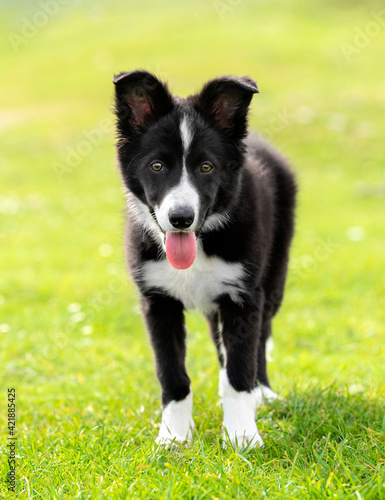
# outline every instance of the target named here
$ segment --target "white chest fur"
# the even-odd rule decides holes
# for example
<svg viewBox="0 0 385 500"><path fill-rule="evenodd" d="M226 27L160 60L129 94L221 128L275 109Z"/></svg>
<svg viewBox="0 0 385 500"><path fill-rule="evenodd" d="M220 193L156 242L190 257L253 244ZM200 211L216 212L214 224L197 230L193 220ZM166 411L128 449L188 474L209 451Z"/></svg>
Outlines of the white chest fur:
<svg viewBox="0 0 385 500"><path fill-rule="evenodd" d="M185 270L175 270L166 259L159 261L148 261L142 267L142 278L146 288L158 288L175 298L181 301L186 309L197 309L202 312L206 313L215 309L215 299L224 294L228 294L234 302L242 302L241 292L242 285L241 281L244 276L243 266L239 263L229 263L217 257L208 257L199 245L197 255L192 266Z"/></svg>

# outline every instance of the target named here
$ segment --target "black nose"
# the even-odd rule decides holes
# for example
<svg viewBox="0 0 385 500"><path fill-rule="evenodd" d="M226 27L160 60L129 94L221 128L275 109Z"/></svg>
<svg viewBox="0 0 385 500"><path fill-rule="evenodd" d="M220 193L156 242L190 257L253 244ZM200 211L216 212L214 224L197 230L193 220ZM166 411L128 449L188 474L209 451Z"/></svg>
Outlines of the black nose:
<svg viewBox="0 0 385 500"><path fill-rule="evenodd" d="M193 210L189 207L182 207L169 212L169 220L173 227L179 229L185 229L189 228L192 224L194 220L194 214Z"/></svg>

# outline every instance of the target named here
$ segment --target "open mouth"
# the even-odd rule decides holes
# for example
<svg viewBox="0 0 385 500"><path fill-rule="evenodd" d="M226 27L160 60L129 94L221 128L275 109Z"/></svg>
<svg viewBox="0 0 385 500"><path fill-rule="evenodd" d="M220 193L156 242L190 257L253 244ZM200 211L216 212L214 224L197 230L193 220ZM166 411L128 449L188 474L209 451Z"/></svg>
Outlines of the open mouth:
<svg viewBox="0 0 385 500"><path fill-rule="evenodd" d="M171 231L165 231L161 226L158 221L154 210L151 210L151 214L154 220L163 234L164 236L164 243L166 251L166 255L169 262L172 267L179 270L188 269L193 263L196 257L197 249L197 239L199 236L199 229L194 232L187 229Z"/></svg>
<svg viewBox="0 0 385 500"><path fill-rule="evenodd" d="M184 232L166 232L166 237L165 242L167 259L172 267L179 270L182 269L188 269L193 263L196 257L197 249L197 238L195 232Z"/></svg>

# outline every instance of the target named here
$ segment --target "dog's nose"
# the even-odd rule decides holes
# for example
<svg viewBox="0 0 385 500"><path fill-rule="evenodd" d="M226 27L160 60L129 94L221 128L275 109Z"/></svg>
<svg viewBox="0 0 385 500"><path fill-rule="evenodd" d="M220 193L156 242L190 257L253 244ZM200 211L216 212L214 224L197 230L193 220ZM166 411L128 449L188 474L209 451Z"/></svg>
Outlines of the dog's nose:
<svg viewBox="0 0 385 500"><path fill-rule="evenodd" d="M189 228L192 224L194 220L195 215L193 211L190 207L182 207L169 212L169 220L173 227L177 229L185 229Z"/></svg>

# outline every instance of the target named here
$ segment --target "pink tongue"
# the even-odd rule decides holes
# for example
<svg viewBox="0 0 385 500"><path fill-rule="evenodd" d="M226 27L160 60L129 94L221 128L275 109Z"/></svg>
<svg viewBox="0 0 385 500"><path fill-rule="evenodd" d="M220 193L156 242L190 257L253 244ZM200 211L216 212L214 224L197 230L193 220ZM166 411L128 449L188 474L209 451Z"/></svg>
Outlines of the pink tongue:
<svg viewBox="0 0 385 500"><path fill-rule="evenodd" d="M174 269L187 269L192 265L195 259L197 250L196 235L192 232L185 233L181 232L166 232L166 252L169 262Z"/></svg>

